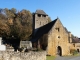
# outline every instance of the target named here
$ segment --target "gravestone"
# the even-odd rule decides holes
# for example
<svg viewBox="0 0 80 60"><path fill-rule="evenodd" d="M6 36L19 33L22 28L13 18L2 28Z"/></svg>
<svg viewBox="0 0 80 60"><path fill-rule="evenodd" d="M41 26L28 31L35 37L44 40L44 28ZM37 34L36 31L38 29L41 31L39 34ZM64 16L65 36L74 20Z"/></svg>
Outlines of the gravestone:
<svg viewBox="0 0 80 60"><path fill-rule="evenodd" d="M4 45L2 45L2 37L0 37L0 51L5 51L6 50L6 46Z"/></svg>
<svg viewBox="0 0 80 60"><path fill-rule="evenodd" d="M2 44L2 40L1 42L2 38L0 36L0 45Z"/></svg>
<svg viewBox="0 0 80 60"><path fill-rule="evenodd" d="M24 47L23 48L31 49L32 48L32 44L31 41L20 41L20 48Z"/></svg>

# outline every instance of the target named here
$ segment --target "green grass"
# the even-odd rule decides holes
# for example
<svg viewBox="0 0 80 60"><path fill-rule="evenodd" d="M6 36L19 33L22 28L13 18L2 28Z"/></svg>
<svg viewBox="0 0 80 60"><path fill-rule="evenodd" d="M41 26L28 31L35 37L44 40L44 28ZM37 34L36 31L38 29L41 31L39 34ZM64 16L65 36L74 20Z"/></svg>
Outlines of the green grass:
<svg viewBox="0 0 80 60"><path fill-rule="evenodd" d="M53 56L46 56L46 60L54 60L56 58Z"/></svg>
<svg viewBox="0 0 80 60"><path fill-rule="evenodd" d="M74 55L72 56L80 56L80 54L78 53Z"/></svg>

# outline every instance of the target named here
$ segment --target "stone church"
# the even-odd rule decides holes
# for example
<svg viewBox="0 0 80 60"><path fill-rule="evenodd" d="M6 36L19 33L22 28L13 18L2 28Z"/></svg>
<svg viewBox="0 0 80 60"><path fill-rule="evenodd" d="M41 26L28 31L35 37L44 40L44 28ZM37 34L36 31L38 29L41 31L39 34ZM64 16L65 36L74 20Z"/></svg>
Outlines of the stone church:
<svg viewBox="0 0 80 60"><path fill-rule="evenodd" d="M70 54L70 50L73 46L74 48L73 44L71 44L72 39L69 37L71 37L71 33L69 32L68 31L63 25L60 20L61 19L57 18L54 20L50 22L48 22L48 18L49 16L42 10L36 10L35 14L34 12L33 15L33 36L31 40L32 42L33 48L41 49L46 50L48 55L56 56L57 55L64 56L65 55L69 55Z"/></svg>

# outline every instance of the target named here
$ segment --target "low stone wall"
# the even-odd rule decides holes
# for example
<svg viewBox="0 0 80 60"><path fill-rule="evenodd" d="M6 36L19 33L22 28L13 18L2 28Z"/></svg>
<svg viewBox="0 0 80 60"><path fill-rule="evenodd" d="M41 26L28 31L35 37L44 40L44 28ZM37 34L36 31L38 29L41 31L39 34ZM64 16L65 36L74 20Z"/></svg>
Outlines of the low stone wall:
<svg viewBox="0 0 80 60"><path fill-rule="evenodd" d="M0 51L0 60L46 60L46 52L30 52L24 53L20 52L22 53L18 52L6 51Z"/></svg>

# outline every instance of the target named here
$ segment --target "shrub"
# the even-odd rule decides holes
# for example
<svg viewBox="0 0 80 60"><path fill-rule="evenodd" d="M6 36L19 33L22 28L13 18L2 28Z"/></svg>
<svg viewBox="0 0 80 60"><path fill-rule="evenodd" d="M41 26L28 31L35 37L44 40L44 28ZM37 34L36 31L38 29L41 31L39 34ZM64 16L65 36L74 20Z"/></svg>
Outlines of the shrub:
<svg viewBox="0 0 80 60"><path fill-rule="evenodd" d="M70 52L73 56L74 55L78 54L78 51L74 49L71 49Z"/></svg>
<svg viewBox="0 0 80 60"><path fill-rule="evenodd" d="M17 49L19 50L18 51L22 52L24 48L22 47Z"/></svg>

